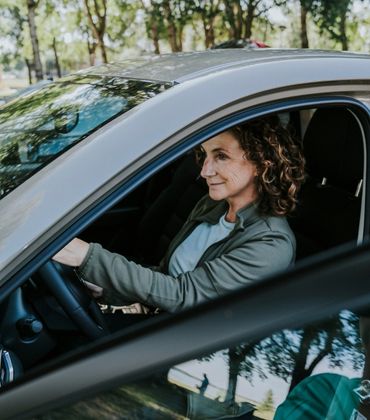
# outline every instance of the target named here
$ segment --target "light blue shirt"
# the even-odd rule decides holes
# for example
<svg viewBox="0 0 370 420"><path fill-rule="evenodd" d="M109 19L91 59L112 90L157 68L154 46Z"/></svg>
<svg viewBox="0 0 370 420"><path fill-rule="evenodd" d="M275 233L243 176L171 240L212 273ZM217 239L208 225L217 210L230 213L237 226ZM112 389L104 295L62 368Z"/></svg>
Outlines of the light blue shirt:
<svg viewBox="0 0 370 420"><path fill-rule="evenodd" d="M208 247L213 244L220 241L228 236L230 232L234 229L235 223L227 222L224 214L215 225L205 222L198 225L188 237L176 248L171 257L169 263L169 274L175 277L182 273L194 270L199 260Z"/></svg>

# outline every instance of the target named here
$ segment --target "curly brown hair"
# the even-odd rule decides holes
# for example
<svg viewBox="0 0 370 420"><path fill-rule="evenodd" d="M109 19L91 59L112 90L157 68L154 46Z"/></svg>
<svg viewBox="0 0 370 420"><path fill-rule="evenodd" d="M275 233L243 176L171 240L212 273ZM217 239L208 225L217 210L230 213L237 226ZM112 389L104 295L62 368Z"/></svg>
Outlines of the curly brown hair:
<svg viewBox="0 0 370 420"><path fill-rule="evenodd" d="M232 128L228 130L239 142L246 154L246 158L254 163L257 168L256 184L259 197L259 211L263 215L285 216L294 210L297 203L297 195L301 185L305 178L305 173L304 169L305 163L300 142L295 139L292 131L282 125L277 115L273 115L250 121Z"/></svg>

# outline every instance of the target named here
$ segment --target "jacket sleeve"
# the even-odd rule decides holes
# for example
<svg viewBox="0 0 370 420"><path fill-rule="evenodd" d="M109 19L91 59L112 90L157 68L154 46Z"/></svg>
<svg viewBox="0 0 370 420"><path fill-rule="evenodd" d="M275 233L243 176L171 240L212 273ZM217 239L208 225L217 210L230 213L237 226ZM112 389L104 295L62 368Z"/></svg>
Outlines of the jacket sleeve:
<svg viewBox="0 0 370 420"><path fill-rule="evenodd" d="M175 277L143 267L128 260L123 256L112 253L104 249L98 244L90 244L89 251L84 261L80 267L79 272L83 279L94 283L104 288L105 299L108 303L113 300L117 302L118 294L124 303L131 302L138 302L172 312L187 308L204 301L209 300L258 280L277 271L285 269L294 261L294 247L289 236L279 232L268 231L265 234L261 233L244 244L210 261L205 261L193 271L187 272Z"/></svg>

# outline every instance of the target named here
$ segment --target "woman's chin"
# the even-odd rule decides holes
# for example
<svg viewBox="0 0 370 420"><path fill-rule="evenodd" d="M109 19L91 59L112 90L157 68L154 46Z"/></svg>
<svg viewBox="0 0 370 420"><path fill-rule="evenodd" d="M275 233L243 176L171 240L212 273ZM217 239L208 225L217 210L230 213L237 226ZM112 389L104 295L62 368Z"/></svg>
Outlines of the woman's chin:
<svg viewBox="0 0 370 420"><path fill-rule="evenodd" d="M223 200L226 197L223 194L215 192L216 191L209 191L209 195L212 200L217 201Z"/></svg>

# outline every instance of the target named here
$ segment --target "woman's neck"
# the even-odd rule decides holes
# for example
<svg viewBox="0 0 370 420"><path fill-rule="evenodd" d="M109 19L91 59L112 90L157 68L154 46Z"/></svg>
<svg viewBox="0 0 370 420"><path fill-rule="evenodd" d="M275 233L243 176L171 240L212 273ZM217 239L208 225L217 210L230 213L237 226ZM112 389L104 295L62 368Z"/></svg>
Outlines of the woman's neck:
<svg viewBox="0 0 370 420"><path fill-rule="evenodd" d="M243 200L239 199L231 199L233 198L227 199L229 206L229 207L225 217L226 221L233 223L237 222L236 221L237 216L237 212L241 209L256 201L257 199L257 194L251 194L246 200L245 196Z"/></svg>

